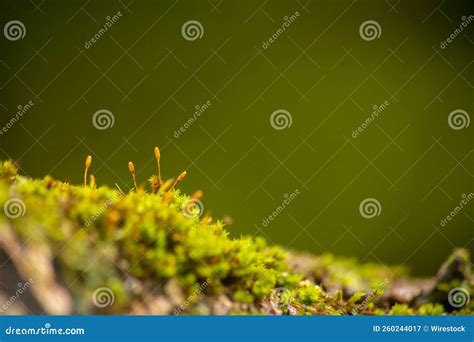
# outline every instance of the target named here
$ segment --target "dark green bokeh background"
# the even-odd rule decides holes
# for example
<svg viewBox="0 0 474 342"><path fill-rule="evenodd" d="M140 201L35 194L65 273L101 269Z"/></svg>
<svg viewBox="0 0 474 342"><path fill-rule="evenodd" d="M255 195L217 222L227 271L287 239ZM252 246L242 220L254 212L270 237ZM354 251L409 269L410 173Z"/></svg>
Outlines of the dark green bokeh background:
<svg viewBox="0 0 474 342"><path fill-rule="evenodd" d="M74 183L81 183L85 155L94 154L93 171L98 183L130 188L127 161L134 160L141 183L156 170L152 152L154 145L162 146L163 173L171 178L186 168L188 176L181 186L187 192L203 189L205 206L217 219L229 215L235 222L229 228L232 234L263 235L273 242L296 249L352 256L365 260L409 265L418 274L431 274L455 246L473 248L473 206L472 202L444 228L438 224L459 202L463 193L473 192L473 124L459 132L448 127L447 116L453 109L464 109L473 116L473 23L443 51L439 45L460 25L463 16L474 14L473 1L399 1L267 1L157 1L1 1L0 15L2 27L10 20L21 20L28 30L24 39L13 42L0 36L1 127L11 119L17 106L34 100L35 106L0 139L2 158L18 159L25 173L33 177L52 176ZM293 126L278 132L268 123L272 111L285 108L292 114ZM105 107L115 115L115 126L100 132L91 123L92 114ZM370 115L373 107L387 100L391 105L355 140L350 134ZM359 214L359 202L368 197L378 198L382 206L381 215L367 220ZM368 42L359 37L359 25L366 20L376 20L382 28L381 38ZM172 134L190 118L195 106L210 101L213 105L177 140ZM302 194L266 228L260 223L296 188ZM187 41L181 36L181 27L187 20L198 20L205 27L202 39ZM118 10L124 16L88 50L83 46ZM266 50L261 45L297 10L301 16Z"/></svg>

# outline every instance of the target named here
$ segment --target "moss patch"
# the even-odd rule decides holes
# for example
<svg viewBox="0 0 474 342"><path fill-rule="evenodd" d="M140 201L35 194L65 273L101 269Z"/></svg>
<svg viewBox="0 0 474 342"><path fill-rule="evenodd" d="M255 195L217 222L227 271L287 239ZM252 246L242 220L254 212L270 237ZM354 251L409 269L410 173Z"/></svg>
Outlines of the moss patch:
<svg viewBox="0 0 474 342"><path fill-rule="evenodd" d="M396 290L401 282L410 283L405 271L382 265L360 264L355 260L340 258L329 255L319 257L294 253L277 246L269 246L264 239L247 237L230 239L222 221L213 222L209 217L201 217L198 204L201 194L189 197L174 187L175 181L161 182L161 177L155 176L150 177L151 192L139 188L126 194L117 189L91 184L84 186L70 185L47 177L43 179L29 179L18 174L17 169L11 162L4 162L0 169L0 203L4 208L0 217L0 245L18 270L23 279L30 277L34 282L32 291L46 313L54 312L87 314L91 313L236 314L408 314L468 314L472 312L472 303L458 308L446 306L447 293L455 285L469 289L471 264L467 261L469 270L453 284L449 278L435 284L440 296L438 302L431 302L428 291L420 290L403 303L394 299L387 289ZM63 310L44 303L45 293L54 290L63 292ZM108 305L98 305L96 289L107 288L113 299ZM19 214L9 212L8 203L16 200L20 210ZM22 249L23 256L15 255L12 245ZM424 303L416 301L423 295L427 298ZM426 281L437 282L435 278Z"/></svg>

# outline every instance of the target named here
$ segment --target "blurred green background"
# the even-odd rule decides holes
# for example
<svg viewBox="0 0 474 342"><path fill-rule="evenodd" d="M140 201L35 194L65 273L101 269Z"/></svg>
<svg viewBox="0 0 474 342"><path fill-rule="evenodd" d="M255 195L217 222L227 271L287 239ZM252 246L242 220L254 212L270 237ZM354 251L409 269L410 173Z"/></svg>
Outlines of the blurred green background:
<svg viewBox="0 0 474 342"><path fill-rule="evenodd" d="M473 124L457 131L448 126L448 114L457 108L473 114L473 62L474 22L466 26L443 50L440 45L474 12L473 1L177 1L32 1L1 1L0 15L2 28L11 20L20 20L27 30L23 39L12 41L0 36L0 127L11 120L18 106L33 101L35 105L0 138L0 158L18 160L24 173L37 178L47 174L72 183L81 183L85 155L94 155L92 170L98 183L131 188L127 162L133 159L142 183L155 171L153 146L161 146L163 175L170 177L189 171L181 189L189 193L197 189L204 190L204 207L216 218L231 217L234 223L228 227L232 235L262 235L275 244L315 253L330 252L370 261L407 265L419 274L432 274L455 246L473 250L473 206L472 201L443 228L439 222L459 204L463 195L474 192ZM92 123L93 114L100 109L107 109L114 115L114 126L98 131ZM365 198L376 198L381 206L381 214L369 220L359 213L359 205ZM279 108L290 112L292 125L279 131L271 127L270 115ZM369 41L362 39L358 28L369 19L380 24L380 37ZM192 19L203 25L202 37L191 41L183 38L182 25ZM389 105L354 139L351 134L370 116L374 106L388 101ZM261 223L297 188L300 193L269 225ZM212 105L176 139L175 132L207 101ZM122 16L87 49L85 45L119 10ZM268 47L262 45L297 11L299 15Z"/></svg>

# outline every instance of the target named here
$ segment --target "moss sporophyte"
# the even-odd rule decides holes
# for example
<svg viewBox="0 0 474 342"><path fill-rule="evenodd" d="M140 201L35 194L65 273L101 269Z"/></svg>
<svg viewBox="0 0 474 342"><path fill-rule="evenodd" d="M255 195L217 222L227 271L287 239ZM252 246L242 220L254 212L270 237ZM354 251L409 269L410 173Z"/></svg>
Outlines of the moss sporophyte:
<svg viewBox="0 0 474 342"><path fill-rule="evenodd" d="M13 161L3 162L0 167L0 203L3 208L0 215L0 265L0 278L20 284L31 278L28 296L20 296L7 308L6 313L65 314L256 314L326 315L440 314L472 314L471 292L472 268L467 250L455 250L436 276L428 279L412 279L405 268L374 264L360 264L357 260L329 255L317 256L290 251L278 246L269 245L260 237L231 238L223 220L213 221L209 215L203 214L202 191L197 191L191 196L184 195L178 187L186 172L173 179L163 180L161 172L161 151L155 147L154 152L157 163L157 174L149 178L150 190L146 191L137 179L136 167L132 161L127 165L133 181L133 190L126 194L118 187L99 186L89 173L93 168L93 158L87 155L82 185L78 186L64 183L47 176L43 179L32 179L21 175ZM0 287L0 298L11 298L13 294Z"/></svg>

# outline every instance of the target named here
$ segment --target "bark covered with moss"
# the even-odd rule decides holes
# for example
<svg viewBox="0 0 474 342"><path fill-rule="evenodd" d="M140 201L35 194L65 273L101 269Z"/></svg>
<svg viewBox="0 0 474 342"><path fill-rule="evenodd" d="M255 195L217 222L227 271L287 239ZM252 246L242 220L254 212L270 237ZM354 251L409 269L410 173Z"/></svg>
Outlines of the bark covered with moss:
<svg viewBox="0 0 474 342"><path fill-rule="evenodd" d="M468 252L457 249L432 279L410 278L404 268L373 264L359 264L356 260L329 255L317 256L296 253L277 246L270 246L261 238L242 237L237 239L230 238L223 222L195 215L197 196L189 197L175 188L173 181L162 182L159 176L150 177L151 192L139 188L126 194L117 189L91 184L84 186L69 185L48 177L40 180L22 177L10 161L0 166L0 203L4 209L0 217L0 286L0 314L221 314L350 314L380 315L385 314L472 314L473 304L469 301L473 280ZM464 297L449 298L448 293L457 287ZM32 283L18 295L19 284Z"/></svg>

